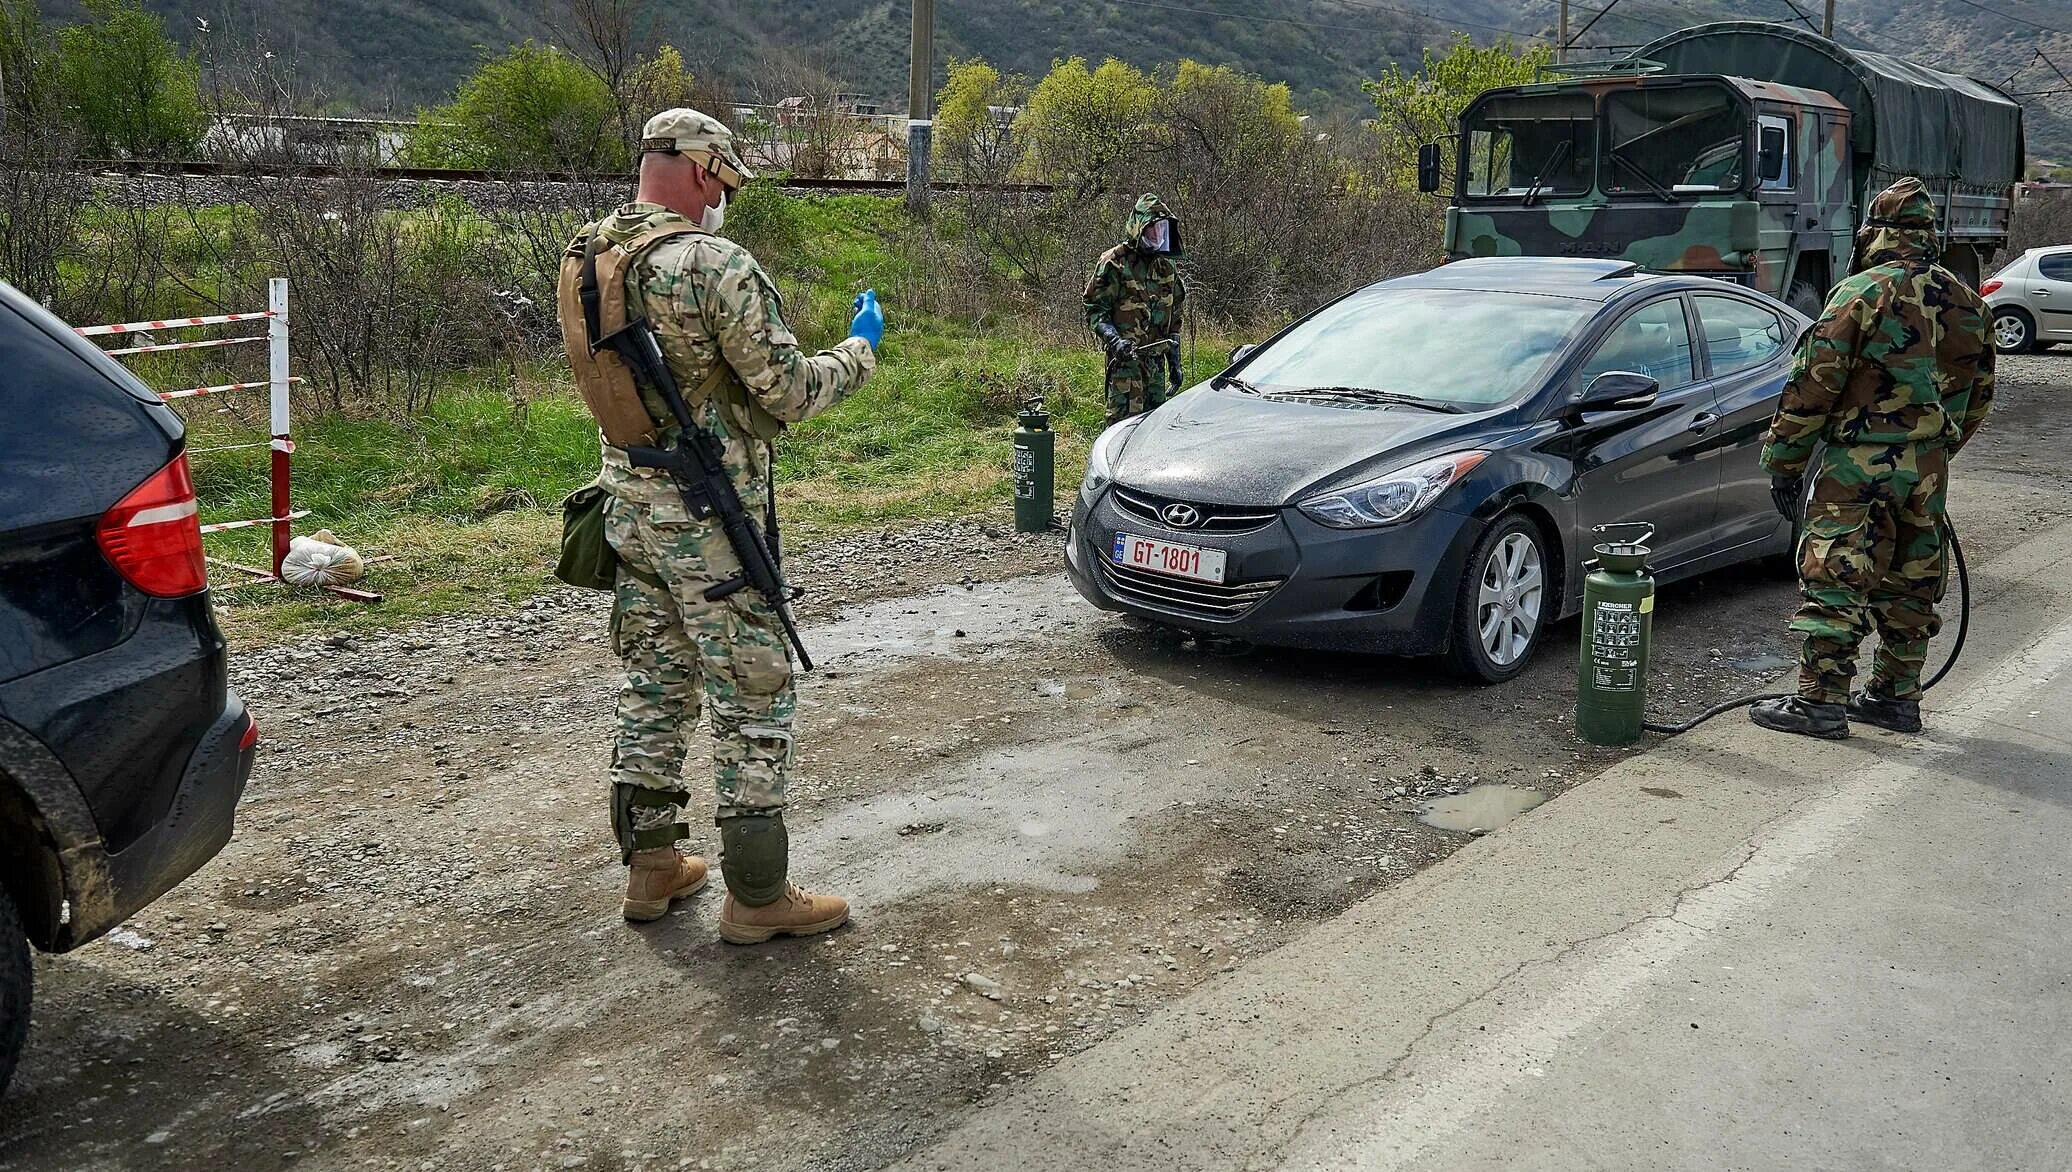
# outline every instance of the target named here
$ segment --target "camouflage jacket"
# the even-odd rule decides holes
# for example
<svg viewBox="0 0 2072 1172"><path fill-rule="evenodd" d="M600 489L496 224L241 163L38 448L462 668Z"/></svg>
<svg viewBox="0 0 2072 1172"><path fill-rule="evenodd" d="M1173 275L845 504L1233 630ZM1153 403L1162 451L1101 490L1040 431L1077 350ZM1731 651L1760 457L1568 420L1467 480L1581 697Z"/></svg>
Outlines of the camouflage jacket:
<svg viewBox="0 0 2072 1172"><path fill-rule="evenodd" d="M780 422L797 423L826 411L860 388L875 368L875 355L867 342L853 337L818 355L806 355L783 320L781 299L772 282L748 251L729 240L702 231L670 238L648 249L628 271L628 315L645 314L688 401L716 362L728 366L733 396L751 397ZM692 407L702 426L725 442L727 464L744 499L752 502L763 493L770 472L767 451L724 406L725 394ZM620 499L657 506L662 513L683 509L676 485L665 473L631 468L621 450L602 444L603 466L600 483ZM665 222L692 223L657 205L635 202L621 207L595 227L606 238L622 242ZM642 387L642 396L655 418L669 424L672 414L654 393Z"/></svg>
<svg viewBox="0 0 2072 1172"><path fill-rule="evenodd" d="M1148 195L1139 200L1127 224L1127 239L1101 256L1084 292L1084 307L1090 329L1105 321L1112 323L1122 336L1140 345L1178 336L1187 291L1174 259L1181 251L1178 220L1157 196ZM1148 253L1140 247L1140 238L1151 222L1163 218L1174 224L1170 251L1159 254Z"/></svg>
<svg viewBox="0 0 2072 1172"><path fill-rule="evenodd" d="M1994 382L1994 355L1984 303L1961 279L1935 263L1937 252L1934 228L1878 228L1864 249L1869 267L1844 280L1833 292L1819 320L1800 349L1762 455L1762 467L1776 475L1801 474L1816 444L1859 446L1910 443L1960 449L1979 428L1991 404Z"/></svg>

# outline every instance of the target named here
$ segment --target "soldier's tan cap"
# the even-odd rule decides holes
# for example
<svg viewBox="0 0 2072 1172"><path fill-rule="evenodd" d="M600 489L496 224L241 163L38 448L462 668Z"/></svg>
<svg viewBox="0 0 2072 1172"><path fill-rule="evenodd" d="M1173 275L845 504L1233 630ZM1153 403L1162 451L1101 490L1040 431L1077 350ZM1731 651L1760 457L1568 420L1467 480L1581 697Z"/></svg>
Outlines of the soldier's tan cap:
<svg viewBox="0 0 2072 1172"><path fill-rule="evenodd" d="M717 119L691 108L675 108L658 113L645 124L640 145L643 153L653 151L678 153L700 157L708 171L732 189L754 177L734 149L732 131Z"/></svg>

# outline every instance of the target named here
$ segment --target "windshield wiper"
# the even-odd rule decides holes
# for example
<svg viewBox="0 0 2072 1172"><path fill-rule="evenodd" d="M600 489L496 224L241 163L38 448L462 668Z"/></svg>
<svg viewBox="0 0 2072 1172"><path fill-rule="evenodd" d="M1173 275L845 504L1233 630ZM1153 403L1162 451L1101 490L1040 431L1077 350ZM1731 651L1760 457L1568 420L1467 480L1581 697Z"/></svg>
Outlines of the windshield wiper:
<svg viewBox="0 0 2072 1172"><path fill-rule="evenodd" d="M1212 380L1212 385L1219 389L1234 388L1243 392L1256 395L1261 393L1258 388L1239 376L1230 374L1223 374Z"/></svg>
<svg viewBox="0 0 2072 1172"><path fill-rule="evenodd" d="M1564 161L1573 150L1573 139L1568 139L1558 143L1534 177L1522 201L1522 206L1529 207L1534 206L1547 175Z"/></svg>
<svg viewBox="0 0 2072 1172"><path fill-rule="evenodd" d="M1608 149L1608 156L1616 164L1622 164L1637 177L1660 198L1667 202L1678 202L1677 196L1667 187L1623 153L1623 147L1613 146Z"/></svg>
<svg viewBox="0 0 2072 1172"><path fill-rule="evenodd" d="M1445 413L1466 413L1469 408L1457 403L1406 395L1374 388L1343 386L1333 386L1274 392L1276 395L1336 397L1371 403L1408 406Z"/></svg>

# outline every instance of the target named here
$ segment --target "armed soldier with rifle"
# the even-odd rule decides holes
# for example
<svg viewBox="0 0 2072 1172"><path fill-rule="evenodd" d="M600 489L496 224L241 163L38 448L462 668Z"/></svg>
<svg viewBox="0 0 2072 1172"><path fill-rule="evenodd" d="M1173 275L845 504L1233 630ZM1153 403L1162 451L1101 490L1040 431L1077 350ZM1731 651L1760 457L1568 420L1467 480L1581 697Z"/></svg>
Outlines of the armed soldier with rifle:
<svg viewBox="0 0 2072 1172"><path fill-rule="evenodd" d="M618 703L612 774L612 820L629 872L623 914L631 921L655 920L706 883L707 864L675 849L689 831L680 814L690 798L682 776L687 732L698 723L701 693L710 710L723 875L728 891L720 916L721 937L738 945L832 930L848 920L843 899L804 892L788 882L788 839L782 816L793 755L793 647L803 668L811 667L787 609L791 596L782 576L772 485L772 444L786 426L824 412L860 388L874 369L885 320L872 291L857 297L851 336L829 352L805 355L782 318L781 298L748 251L719 236L729 195L750 178L723 123L691 109L659 114L644 127L637 198L578 235L563 260L559 303L562 327L579 388L601 424L603 463L595 499L616 563L611 637L628 675ZM745 501L765 506L760 526Z"/></svg>

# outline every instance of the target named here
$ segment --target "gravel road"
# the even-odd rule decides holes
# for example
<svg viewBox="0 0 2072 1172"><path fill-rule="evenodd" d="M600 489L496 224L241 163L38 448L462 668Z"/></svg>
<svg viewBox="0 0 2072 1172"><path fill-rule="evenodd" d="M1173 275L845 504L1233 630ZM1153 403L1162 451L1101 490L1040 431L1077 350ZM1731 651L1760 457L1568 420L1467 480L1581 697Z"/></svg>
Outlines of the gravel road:
<svg viewBox="0 0 2072 1172"><path fill-rule="evenodd" d="M1299 652L1220 657L1087 608L1062 580L1055 538L1016 538L991 518L831 542L798 555L809 640L824 668L806 680L793 822L796 876L854 897L856 925L827 937L741 951L716 940L717 888L642 931L620 922L603 771L615 679L599 597L554 593L510 612L362 639L317 637L234 665L266 738L234 841L214 863L107 940L38 964L38 1017L20 1075L0 1113L0 1168L869 1169L909 1152L1021 1078L1135 1023L1159 1004L1470 841L1417 820L1426 803L1489 781L1557 795L1622 756L1581 744L1570 731L1576 624L1564 624L1527 675L1501 689L1465 689L1420 663ZM2009 360L2001 411L1959 468L1953 508L1974 551L1991 555L2072 511L2072 357ZM1753 566L1668 588L1658 609L1653 708L1686 711L1764 684L1786 657L1791 584Z"/></svg>

